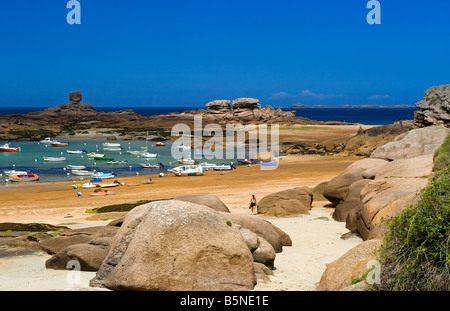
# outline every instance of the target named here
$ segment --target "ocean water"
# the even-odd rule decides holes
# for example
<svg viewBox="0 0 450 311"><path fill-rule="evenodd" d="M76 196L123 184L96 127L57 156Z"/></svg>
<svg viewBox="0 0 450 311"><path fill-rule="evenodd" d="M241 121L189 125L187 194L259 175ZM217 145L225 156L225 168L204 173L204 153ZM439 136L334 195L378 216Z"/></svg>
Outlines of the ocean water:
<svg viewBox="0 0 450 311"><path fill-rule="evenodd" d="M156 175L162 172L166 174L169 169L180 165L172 156L171 150L172 142L166 142L166 146L162 147L156 147L153 142L137 141L114 141L120 143L123 151L103 151L103 144L107 140L60 140L69 143L69 147L56 147L38 142L22 141L9 143L11 147L20 147L22 151L13 153L5 152L0 152L0 187L7 186L13 186L19 183L10 182L6 182L7 176L2 172L13 169L38 174L40 178L39 182L64 181L75 181L84 180L87 182L91 178L87 176L78 176L70 174L70 170L64 169L68 165L85 165L87 170L108 173L113 172L117 174L116 179L120 182L120 177L142 175ZM92 158L88 158L87 154L68 154L66 150L84 150L88 153L93 152L102 153L109 157L113 157L115 161L127 161L127 163L113 165L107 164L107 161L96 160ZM157 153L158 157L149 159L134 155L128 154L126 150L143 150L147 145L149 153ZM217 163L222 164L237 163L237 159L218 159L208 160L203 158L197 162ZM161 163L165 166L163 169L143 168L138 164L147 163L156 164ZM50 162L44 161L43 157L64 157L67 159L62 162ZM195 154L192 149L190 157L194 159ZM7 141L0 141L1 146Z"/></svg>
<svg viewBox="0 0 450 311"><path fill-rule="evenodd" d="M355 123L360 123L368 125L377 125L392 124L400 119L405 120L414 120L414 111L419 110L413 106L407 108L302 108L296 109L282 108L287 111L294 110L297 112L297 116L305 117L313 120L322 121L335 121ZM165 114L172 112L182 112L188 110L202 109L206 107L131 107L135 112L144 116L149 116ZM13 114L22 114L33 111L38 111L45 108L39 107L28 108L20 107L16 108L12 107L0 108L0 115ZM99 107L95 110L108 112L128 108L118 107Z"/></svg>
<svg viewBox="0 0 450 311"><path fill-rule="evenodd" d="M400 119L405 120L414 120L414 111L420 110L414 107L410 107L406 108L310 108L288 109L283 110L294 110L297 112L297 116L305 117L313 120L324 121L336 121L354 123L359 123L369 125L379 125L392 124Z"/></svg>

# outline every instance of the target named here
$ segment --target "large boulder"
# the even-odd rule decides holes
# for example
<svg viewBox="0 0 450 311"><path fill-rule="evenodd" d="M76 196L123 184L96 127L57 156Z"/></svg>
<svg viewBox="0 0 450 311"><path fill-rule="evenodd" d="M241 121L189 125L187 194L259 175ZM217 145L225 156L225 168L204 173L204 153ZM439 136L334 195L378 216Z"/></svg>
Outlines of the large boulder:
<svg viewBox="0 0 450 311"><path fill-rule="evenodd" d="M77 103L81 102L82 98L82 94L81 91L73 91L69 93L69 98L70 102L79 102Z"/></svg>
<svg viewBox="0 0 450 311"><path fill-rule="evenodd" d="M441 125L450 126L450 85L448 84L446 85L436 86L429 89L425 91L425 95L422 100L414 105L422 110L415 112L415 121L418 126L422 126Z"/></svg>
<svg viewBox="0 0 450 311"><path fill-rule="evenodd" d="M173 198L176 200L184 201L193 203L207 206L217 211L226 212L230 212L228 208L223 202L220 198L215 195L212 195L205 194L201 195L179 195Z"/></svg>
<svg viewBox="0 0 450 311"><path fill-rule="evenodd" d="M276 253L282 252L283 246L292 246L292 241L289 235L268 221L251 215L241 214L227 213L223 213L224 217L234 225L235 224L239 225L240 227L248 229L255 233L257 236L261 237L270 243L274 249Z"/></svg>
<svg viewBox="0 0 450 311"><path fill-rule="evenodd" d="M109 252L109 248L113 239L112 237L105 237L99 238L93 240L88 243L76 244L71 245L49 258L45 264L46 268L59 270L72 269L68 264L70 261L75 260L79 262L81 271L97 271L108 254Z"/></svg>
<svg viewBox="0 0 450 311"><path fill-rule="evenodd" d="M206 104L207 108L207 110L220 111L224 111L231 110L231 102L228 100L215 100Z"/></svg>
<svg viewBox="0 0 450 311"><path fill-rule="evenodd" d="M356 246L347 252L338 259L330 263L322 275L321 279L316 289L318 291L335 291L342 290L351 285L353 280L360 279L366 271L372 268L367 266L370 261L376 259L376 253L379 249L381 245L381 240L371 240L370 241L366 241Z"/></svg>
<svg viewBox="0 0 450 311"><path fill-rule="evenodd" d="M361 201L363 205L357 216L357 230L364 240L369 239L378 238L382 236L382 220L397 215L414 202L419 191L427 185L432 172L433 158L433 154L410 158L396 160L389 163L377 174L376 178L365 186L361 191Z"/></svg>
<svg viewBox="0 0 450 311"><path fill-rule="evenodd" d="M410 158L429 154L433 154L436 149L441 145L450 132L450 129L439 126L432 126L424 128L415 129L398 136L391 142L384 145L378 148L371 154L371 158L385 159L390 161L398 159Z"/></svg>
<svg viewBox="0 0 450 311"><path fill-rule="evenodd" d="M250 110L257 109L261 109L261 106L258 99L250 98L239 98L232 101L232 108L235 109L252 109Z"/></svg>
<svg viewBox="0 0 450 311"><path fill-rule="evenodd" d="M383 167L387 162L387 161L379 159L364 159L355 162L346 168L345 171L328 182L323 192L323 196L335 205L342 203L346 198L349 191L349 187L354 183L361 180L365 179L369 179L373 178L377 171Z"/></svg>
<svg viewBox="0 0 450 311"><path fill-rule="evenodd" d="M285 190L268 195L261 199L258 203L258 214L261 214L279 217L308 214L311 209L311 205L313 198L313 192L307 187L299 187L291 189Z"/></svg>
<svg viewBox="0 0 450 311"><path fill-rule="evenodd" d="M238 228L228 223L224 213L217 212L205 206L176 200L154 202L137 207L128 214L114 239L109 254L103 263L96 276L91 282L91 286L103 286L115 290L152 290L173 291L182 290L191 291L198 290L202 291L221 290L252 290L256 282L253 264L253 258Z"/></svg>
<svg viewBox="0 0 450 311"><path fill-rule="evenodd" d="M63 233L59 236L54 238L44 240L39 242L39 246L46 252L51 255L56 254L61 251L70 246L76 244L85 244L95 239L105 237L113 237L117 232L119 228L112 226L96 226L92 227L88 227L79 229L75 229L67 231Z"/></svg>
<svg viewBox="0 0 450 311"><path fill-rule="evenodd" d="M317 185L312 189L313 197L313 202L323 201L327 201L327 199L323 196L323 192L324 192L328 183L328 180Z"/></svg>

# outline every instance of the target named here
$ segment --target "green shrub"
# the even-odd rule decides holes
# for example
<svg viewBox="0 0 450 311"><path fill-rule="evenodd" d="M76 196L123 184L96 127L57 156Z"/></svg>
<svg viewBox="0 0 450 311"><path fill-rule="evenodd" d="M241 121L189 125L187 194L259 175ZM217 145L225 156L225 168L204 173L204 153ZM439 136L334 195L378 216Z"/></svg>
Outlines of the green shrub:
<svg viewBox="0 0 450 311"><path fill-rule="evenodd" d="M450 166L450 135L448 135L441 146L435 151L433 160L434 162L433 170L434 172L438 172L445 168Z"/></svg>
<svg viewBox="0 0 450 311"><path fill-rule="evenodd" d="M439 290L450 291L450 167L443 168L439 176L427 187L421 192L419 200L417 204L408 208L401 214L387 221L387 229L384 236L384 241L380 249L379 258L381 265L381 284L377 285L375 289L386 290L411 290L420 291Z"/></svg>

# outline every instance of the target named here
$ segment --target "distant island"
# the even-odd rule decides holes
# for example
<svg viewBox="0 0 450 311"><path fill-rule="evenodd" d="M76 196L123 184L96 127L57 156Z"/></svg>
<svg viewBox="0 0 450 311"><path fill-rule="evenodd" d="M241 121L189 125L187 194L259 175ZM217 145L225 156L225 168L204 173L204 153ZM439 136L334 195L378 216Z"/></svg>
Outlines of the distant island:
<svg viewBox="0 0 450 311"><path fill-rule="evenodd" d="M284 109L290 109L311 108L341 108L339 109L346 108L413 108L416 106L412 105L344 105L336 106L316 105L306 105L301 103L297 103L287 107L281 107Z"/></svg>

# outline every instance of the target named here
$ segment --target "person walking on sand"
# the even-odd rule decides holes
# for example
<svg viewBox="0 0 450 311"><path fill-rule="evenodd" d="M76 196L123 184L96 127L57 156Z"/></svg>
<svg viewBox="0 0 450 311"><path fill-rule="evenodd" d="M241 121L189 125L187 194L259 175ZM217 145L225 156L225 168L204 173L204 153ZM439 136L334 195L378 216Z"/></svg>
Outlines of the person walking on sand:
<svg viewBox="0 0 450 311"><path fill-rule="evenodd" d="M256 209L257 199L256 201L255 195L252 195L252 197L250 201L250 205L249 207L251 210L252 215L256 214L256 212L254 212L254 209Z"/></svg>

